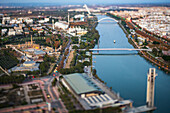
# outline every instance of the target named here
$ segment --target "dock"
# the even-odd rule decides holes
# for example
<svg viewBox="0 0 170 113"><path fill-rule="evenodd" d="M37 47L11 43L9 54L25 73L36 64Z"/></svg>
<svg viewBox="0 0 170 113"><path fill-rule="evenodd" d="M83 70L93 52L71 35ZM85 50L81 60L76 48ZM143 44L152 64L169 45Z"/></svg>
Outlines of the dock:
<svg viewBox="0 0 170 113"><path fill-rule="evenodd" d="M135 107L130 108L126 111L124 112L131 113L138 113L145 112L152 111L156 109L156 107L147 107L147 105L143 105L145 106Z"/></svg>

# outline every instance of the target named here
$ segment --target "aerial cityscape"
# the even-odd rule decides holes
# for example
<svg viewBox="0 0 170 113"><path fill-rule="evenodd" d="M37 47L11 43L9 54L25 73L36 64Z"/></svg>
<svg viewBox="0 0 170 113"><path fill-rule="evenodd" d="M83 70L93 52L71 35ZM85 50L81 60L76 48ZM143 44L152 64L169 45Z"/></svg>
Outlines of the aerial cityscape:
<svg viewBox="0 0 170 113"><path fill-rule="evenodd" d="M121 0L117 1L111 0L86 0L80 1L74 0L70 1L66 0L58 1L60 0L1 0L0 3L0 113L142 113L146 112L151 113L170 113L169 105L170 97L170 19L170 1L166 0Z"/></svg>

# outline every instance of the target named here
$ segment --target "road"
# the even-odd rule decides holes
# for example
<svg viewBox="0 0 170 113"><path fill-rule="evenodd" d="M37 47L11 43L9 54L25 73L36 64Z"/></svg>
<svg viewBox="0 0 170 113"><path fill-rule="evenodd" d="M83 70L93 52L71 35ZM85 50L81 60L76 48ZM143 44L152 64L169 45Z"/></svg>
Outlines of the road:
<svg viewBox="0 0 170 113"><path fill-rule="evenodd" d="M56 76L51 76L55 73L53 73L49 76L44 77L37 79L32 80L34 81L28 82L21 84L19 85L25 85L35 83L39 83L43 93L46 102L51 103L51 107L54 108L56 108L56 112L62 113L66 113L68 112L59 97L59 92L57 90L57 86L52 88L51 83L55 77ZM18 106L14 108L11 107L9 108L0 109L0 113L4 113L25 110L30 110L35 109L38 107L36 106L41 107L46 107L47 109L47 105L44 101L43 103L39 103L38 105L31 104L23 106ZM5 86L1 86L4 87L9 87L9 85L3 85ZM50 98L47 97L47 95L50 95Z"/></svg>
<svg viewBox="0 0 170 113"><path fill-rule="evenodd" d="M35 104L22 106L14 107L16 108L12 107L8 108L0 109L0 113L12 113L10 112L18 111L18 112L22 110L24 110L28 109L26 110L30 109L34 109L34 108L47 106L47 104L45 103L41 103L39 104Z"/></svg>
<svg viewBox="0 0 170 113"><path fill-rule="evenodd" d="M53 87L52 88L51 83L54 79L56 77L52 75L54 74L58 76L59 73L55 74L57 73L50 73L52 74L45 77L37 78L36 78L31 81L21 84L19 85L24 85L32 83L39 83L42 90L43 94L45 98L46 104L45 102L34 105L32 104L30 105L20 106L13 108L8 108L0 109L0 113L4 113L17 111L21 112L19 111L23 110L21 111L25 110L29 110L36 109L38 105L38 107L43 107L47 108L47 102L50 103L51 103L51 108L56 108L56 112L63 113L68 113L67 109L66 108L63 103L59 97L59 93L57 89L58 89L57 86ZM71 39L69 39L69 41L65 49L68 49L69 48L71 43ZM63 55L61 55L59 60L58 63L61 62ZM9 85L5 85L7 86L2 86L5 87L9 87ZM49 98L48 99L48 94L51 97Z"/></svg>
<svg viewBox="0 0 170 113"><path fill-rule="evenodd" d="M47 102L51 103L51 107L54 108L56 108L59 113L67 113L67 111L64 105L61 100L60 100L58 95L60 94L57 92L56 91L57 87L52 87L51 82L54 80L55 76L51 76L55 73L52 73L50 77L49 75L49 79L47 81L43 81L44 83L44 88L46 91L47 95L51 96L49 97L51 98L48 98Z"/></svg>

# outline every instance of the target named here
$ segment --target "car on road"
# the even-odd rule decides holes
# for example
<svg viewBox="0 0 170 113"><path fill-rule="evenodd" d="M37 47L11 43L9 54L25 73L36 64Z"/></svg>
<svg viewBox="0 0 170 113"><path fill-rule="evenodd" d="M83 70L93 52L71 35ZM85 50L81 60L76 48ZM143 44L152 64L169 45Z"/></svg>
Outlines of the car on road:
<svg viewBox="0 0 170 113"><path fill-rule="evenodd" d="M50 98L50 96L51 95L47 94L47 97Z"/></svg>

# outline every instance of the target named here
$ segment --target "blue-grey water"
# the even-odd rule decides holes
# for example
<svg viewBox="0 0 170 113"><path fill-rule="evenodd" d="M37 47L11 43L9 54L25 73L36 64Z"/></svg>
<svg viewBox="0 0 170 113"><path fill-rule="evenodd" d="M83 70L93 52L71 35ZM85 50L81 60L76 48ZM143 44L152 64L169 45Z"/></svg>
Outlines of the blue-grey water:
<svg viewBox="0 0 170 113"><path fill-rule="evenodd" d="M135 107L143 105L147 104L146 103L146 97L147 73L149 68L156 68L156 71L158 75L156 78L155 93L155 106L158 108L153 112L156 113L170 113L170 75L167 74L161 70L160 70L155 66L151 63L145 60L145 59L138 55L96 55L94 61L96 61L97 62L92 65L94 65L96 70L99 77L107 83L107 86L112 87L112 88L115 92L119 92L121 97L125 99L130 99L132 100ZM128 40L122 29L120 28L118 24L115 24L115 22L106 23L101 21L97 27L98 32L99 30L100 38L100 42L99 47L102 48L134 48L128 42ZM123 53L130 53L126 51L117 51L112 53L116 54L119 53L125 54ZM106 17L105 15L97 15L98 19L100 19ZM113 40L116 40L116 43L113 43ZM134 51L130 51L131 53L135 53ZM107 53L105 52L99 52L102 53Z"/></svg>

